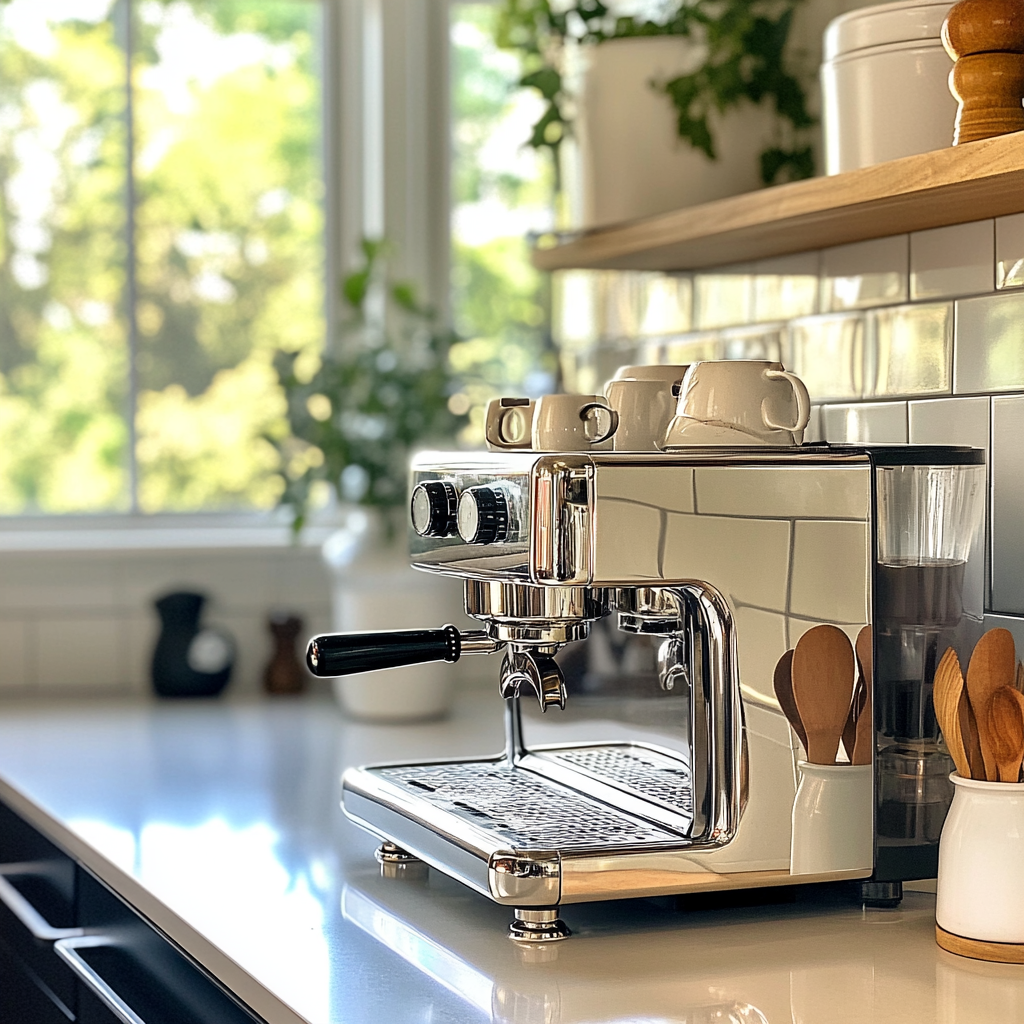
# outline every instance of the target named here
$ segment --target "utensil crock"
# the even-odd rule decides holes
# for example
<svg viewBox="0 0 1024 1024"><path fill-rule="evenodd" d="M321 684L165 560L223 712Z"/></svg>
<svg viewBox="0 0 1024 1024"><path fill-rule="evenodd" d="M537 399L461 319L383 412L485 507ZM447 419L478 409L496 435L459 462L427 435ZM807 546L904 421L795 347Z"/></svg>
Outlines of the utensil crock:
<svg viewBox="0 0 1024 1024"><path fill-rule="evenodd" d="M1024 943L1024 783L1004 783L965 779L955 772L949 776L954 785L954 797L940 837L936 914L937 925L944 931L963 938L1000 943Z"/></svg>

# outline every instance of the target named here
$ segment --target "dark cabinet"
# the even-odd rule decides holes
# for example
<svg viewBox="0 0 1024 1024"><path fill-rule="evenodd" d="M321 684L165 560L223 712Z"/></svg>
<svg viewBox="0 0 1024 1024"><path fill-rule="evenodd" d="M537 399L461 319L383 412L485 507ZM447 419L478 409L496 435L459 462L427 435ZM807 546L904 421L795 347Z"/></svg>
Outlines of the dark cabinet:
<svg viewBox="0 0 1024 1024"><path fill-rule="evenodd" d="M251 1024L261 1021L173 943L104 884L6 806L0 802L0 1024L67 1024Z"/></svg>

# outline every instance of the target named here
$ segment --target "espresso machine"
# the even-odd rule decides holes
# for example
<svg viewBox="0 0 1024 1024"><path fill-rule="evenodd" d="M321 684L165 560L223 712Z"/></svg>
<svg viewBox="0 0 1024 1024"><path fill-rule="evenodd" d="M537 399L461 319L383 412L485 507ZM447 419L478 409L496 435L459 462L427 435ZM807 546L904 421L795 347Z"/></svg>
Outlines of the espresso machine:
<svg viewBox="0 0 1024 1024"><path fill-rule="evenodd" d="M412 566L464 580L466 612L481 622L481 630L442 628L316 637L306 656L313 673L326 676L482 654L497 655L497 687L505 722L505 750L492 756L350 768L342 779L344 812L383 841L376 855L386 873L423 861L513 911L511 938L533 944L567 936L559 908L577 902L858 879L865 902L898 903L903 881L936 875L939 830L951 797L951 761L942 745L930 699L935 664L949 645L966 661L983 628L984 551L981 536L985 474L982 451L959 447L806 444L683 445L664 451L537 451L526 448L478 453L422 453L413 459L409 534ZM803 749L779 702L774 674L803 635L822 623L837 627L852 640L870 626L870 752L863 766L838 752L831 779L811 779Z"/></svg>

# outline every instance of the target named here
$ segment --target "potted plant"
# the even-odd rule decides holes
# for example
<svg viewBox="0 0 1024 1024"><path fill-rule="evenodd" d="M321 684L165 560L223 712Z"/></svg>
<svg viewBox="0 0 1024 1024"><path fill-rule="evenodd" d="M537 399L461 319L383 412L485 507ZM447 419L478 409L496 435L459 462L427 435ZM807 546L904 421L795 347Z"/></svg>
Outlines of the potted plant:
<svg viewBox="0 0 1024 1024"><path fill-rule="evenodd" d="M496 25L497 45L518 51L524 70L520 84L538 91L544 106L528 140L532 147L549 150L558 165L564 140L572 134L579 145L584 224L590 226L654 213L814 174L814 156L808 132L816 122L809 112L805 87L789 53L793 17L803 0L669 0L658 17L617 16L600 0L575 0L558 8L548 0L505 0Z"/></svg>
<svg viewBox="0 0 1024 1024"><path fill-rule="evenodd" d="M364 264L343 281L341 291L347 314L338 333L317 361L302 353L278 351L274 365L287 403L287 430L269 439L278 451L283 488L280 503L291 510L294 531L303 529L312 507L333 496L341 524L324 545L324 558L332 575L335 628L347 630L410 628L432 623L440 616L457 616L461 592L454 582L410 570L404 532L409 456L416 447L451 446L466 420L453 399L458 390L447 361L452 332L438 327L433 311L419 302L412 285L387 280L385 243L366 240L363 244ZM442 714L450 702L450 667L423 666L335 680L335 691L344 708L357 717L377 719L416 719Z"/></svg>

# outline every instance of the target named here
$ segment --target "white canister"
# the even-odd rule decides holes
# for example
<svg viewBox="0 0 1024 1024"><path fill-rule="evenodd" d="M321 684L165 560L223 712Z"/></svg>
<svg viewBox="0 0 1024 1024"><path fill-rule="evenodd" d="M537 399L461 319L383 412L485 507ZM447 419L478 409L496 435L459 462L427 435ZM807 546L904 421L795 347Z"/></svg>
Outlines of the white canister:
<svg viewBox="0 0 1024 1024"><path fill-rule="evenodd" d="M847 764L823 765L800 761L798 765L801 777L793 805L791 867L792 874L826 873L834 871L862 869L869 874L873 863L873 801L872 766Z"/></svg>
<svg viewBox="0 0 1024 1024"><path fill-rule="evenodd" d="M953 63L941 45L941 26L952 4L923 0L905 0L854 10L833 20L826 29L821 77L826 174L834 174L951 146L957 105L948 89L948 77Z"/></svg>
<svg viewBox="0 0 1024 1024"><path fill-rule="evenodd" d="M945 931L961 937L989 942L1024 944L1024 783L1002 783L965 779L954 773L950 777L954 785L954 797L940 837L936 913L936 923Z"/></svg>

